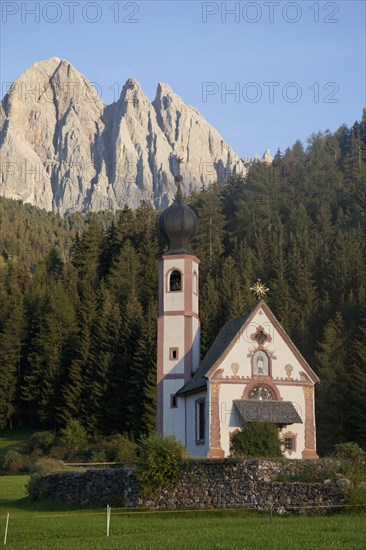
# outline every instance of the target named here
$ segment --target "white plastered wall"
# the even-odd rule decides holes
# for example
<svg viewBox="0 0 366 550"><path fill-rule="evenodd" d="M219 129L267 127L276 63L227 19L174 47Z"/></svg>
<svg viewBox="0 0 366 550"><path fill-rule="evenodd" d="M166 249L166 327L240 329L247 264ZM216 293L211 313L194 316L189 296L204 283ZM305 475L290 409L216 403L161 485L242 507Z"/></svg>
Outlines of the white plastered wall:
<svg viewBox="0 0 366 550"><path fill-rule="evenodd" d="M182 403L186 399L186 417L187 421L186 428L186 444L189 455L193 457L206 458L208 453L209 431L209 416L208 411L209 409L206 391L188 395L184 398L181 398ZM205 440L204 444L196 445L196 400L205 398Z"/></svg>
<svg viewBox="0 0 366 550"><path fill-rule="evenodd" d="M169 373L172 374L180 374L184 375L184 316L180 315L176 316L166 316L164 326L164 340L163 363L163 371L164 375ZM170 359L170 348L178 348L178 360Z"/></svg>
<svg viewBox="0 0 366 550"><path fill-rule="evenodd" d="M163 409L162 413L163 421L163 432L167 434L173 434L185 444L187 439L186 403L184 398L178 398L178 408L171 408L171 396L181 389L187 379L187 375L199 365L200 347L200 325L198 317L198 274L199 268L196 258L188 255L184 258L164 256L161 271L160 290L162 298L162 315L164 319L163 329L162 376L167 377L163 381ZM182 274L182 290L171 292L169 288L170 273L175 270L179 270ZM178 348L178 359L171 359L170 348ZM197 281L195 281L194 273L197 277ZM192 288L189 281L192 280Z"/></svg>
<svg viewBox="0 0 366 550"><path fill-rule="evenodd" d="M177 401L178 406L175 408L171 408L171 395L174 395L182 386L181 380L168 380L163 381L164 395L164 406L163 425L164 433L168 435L174 435L185 445L185 408L184 399L180 398Z"/></svg>
<svg viewBox="0 0 366 550"><path fill-rule="evenodd" d="M163 282L164 286L163 299L163 306L164 312L171 311L184 311L184 290L183 292L184 284L183 278L184 276L184 259L177 259L173 257L164 259L164 272L163 276L164 278ZM169 274L176 269L182 272L182 291L169 292Z"/></svg>
<svg viewBox="0 0 366 550"><path fill-rule="evenodd" d="M251 354L258 346L250 337L260 325L264 328L265 332L271 336L272 341L264 344L264 350L271 356L272 372L271 381L276 387L283 401L291 401L304 423L295 423L283 428L283 432L293 432L296 436L296 452L292 451L291 458L301 458L304 447L305 399L303 388L305 379L303 366L284 340L277 329L263 311L261 316L258 311L252 321L227 355L217 367L216 371L222 369L222 373L217 373L214 381L220 383L220 423L221 447L227 457L229 453L230 441L230 433L241 427L242 423L233 404L233 399L242 399L246 386L254 380L252 376ZM292 369L291 374L292 381L286 380L287 376L285 365L290 365ZM256 375L255 381L259 384L266 379ZM234 376L233 365L235 371L238 364L238 370Z"/></svg>

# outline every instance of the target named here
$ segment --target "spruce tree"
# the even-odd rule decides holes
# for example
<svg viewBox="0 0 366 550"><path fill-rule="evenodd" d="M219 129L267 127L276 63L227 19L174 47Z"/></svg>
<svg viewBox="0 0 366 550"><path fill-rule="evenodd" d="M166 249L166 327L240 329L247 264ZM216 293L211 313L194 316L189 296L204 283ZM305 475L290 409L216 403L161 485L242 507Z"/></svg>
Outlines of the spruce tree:
<svg viewBox="0 0 366 550"><path fill-rule="evenodd" d="M196 200L191 202L192 206L197 214L199 222L199 231L194 243L194 249L195 253L200 259L202 263L201 268L203 274L208 273L216 279L219 274L219 268L221 256L224 250L223 242L225 234L224 230L225 222L225 218L223 212L223 203L219 184L217 182L211 184L198 195L196 195Z"/></svg>
<svg viewBox="0 0 366 550"><path fill-rule="evenodd" d="M140 286L140 280L141 264L139 256L132 244L130 240L126 240L119 254L115 260L111 268L107 279L109 288L123 308L126 302L132 294L140 296L141 287Z"/></svg>
<svg viewBox="0 0 366 550"><path fill-rule="evenodd" d="M131 430L135 437L151 432L152 428L156 423L156 412L153 411L156 406L156 367L157 345L157 310L156 303L151 301L143 318L141 331L136 346L130 370L129 388L129 413L131 420Z"/></svg>
<svg viewBox="0 0 366 550"><path fill-rule="evenodd" d="M77 314L78 333L77 338L77 344L75 352L75 357L71 362L67 371L62 389L63 400L64 404L60 412L60 416L65 426L71 419L76 418L86 425L88 417L92 413L90 399L90 389L93 379L93 365L95 361L93 342L97 318L97 296L92 286L90 281L83 282Z"/></svg>
<svg viewBox="0 0 366 550"><path fill-rule="evenodd" d="M53 426L60 424L60 410L63 406L62 393L61 389L70 364L75 355L77 330L74 309L61 283L59 282L53 285L49 284L48 297L46 305L46 310L41 320L38 334L36 335L33 348L28 358L30 369L25 378L25 383L22 391L24 400L31 401L36 406L38 419L42 425Z"/></svg>
<svg viewBox="0 0 366 550"><path fill-rule="evenodd" d="M357 442L366 451L366 421L365 423L366 414L366 325L364 319L358 331L357 337L354 340L352 348L352 354L354 358L347 382L349 389L347 396L349 400L350 411L348 439Z"/></svg>
<svg viewBox="0 0 366 550"><path fill-rule="evenodd" d="M93 285L97 284L101 248L103 236L99 221L96 216L92 216L89 224L86 230L80 238L79 234L75 239L72 250L72 261L78 272L80 280L89 279Z"/></svg>
<svg viewBox="0 0 366 550"><path fill-rule="evenodd" d="M213 278L208 275L206 277L200 285L200 311L201 333L201 356L203 357L213 342L221 327L220 325L221 317L221 307L220 296L214 280Z"/></svg>
<svg viewBox="0 0 366 550"><path fill-rule="evenodd" d="M349 404L345 390L347 382L347 372L346 368L348 353L344 324L341 316L338 312L334 319L330 320L324 328L324 336L319 345L320 350L316 353L317 365L317 372L320 378L320 384L316 386L317 405L316 409L317 421L317 436L319 452L323 454L331 452L336 443L347 440L347 426L349 418Z"/></svg>
<svg viewBox="0 0 366 550"><path fill-rule="evenodd" d="M220 314L221 325L228 320L238 317L244 314L246 310L245 300L239 273L235 265L235 261L232 257L228 257L223 261L221 276L218 288L220 297L220 302L221 316Z"/></svg>
<svg viewBox="0 0 366 550"><path fill-rule="evenodd" d="M16 410L16 394L18 381L20 380L20 366L24 334L24 312L21 305L15 305L3 329L0 333L0 429L6 428L7 424L12 427L12 418Z"/></svg>
<svg viewBox="0 0 366 550"><path fill-rule="evenodd" d="M92 350L92 358L89 387L89 411L85 423L87 428L90 433L105 433L111 431L108 412L110 396L108 391L110 378L119 361L118 348L121 326L121 319L119 307L109 290L102 284L100 291L99 303L97 311L97 316L93 333L93 339L91 344Z"/></svg>

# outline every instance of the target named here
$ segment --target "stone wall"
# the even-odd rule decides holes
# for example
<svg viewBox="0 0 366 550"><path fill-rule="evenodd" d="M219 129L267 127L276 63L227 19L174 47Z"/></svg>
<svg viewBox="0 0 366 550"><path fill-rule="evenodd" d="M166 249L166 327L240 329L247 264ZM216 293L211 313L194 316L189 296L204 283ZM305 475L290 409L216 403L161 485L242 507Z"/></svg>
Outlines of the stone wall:
<svg viewBox="0 0 366 550"><path fill-rule="evenodd" d="M77 504L83 507L92 504L106 504L131 507L137 507L143 503L139 498L139 485L137 477L134 471L125 468L121 469L100 470L94 469L83 473L73 472L66 472L32 476L28 489L30 496L34 499L53 498L62 503L73 504Z"/></svg>
<svg viewBox="0 0 366 550"><path fill-rule="evenodd" d="M327 507L344 505L344 488L347 483L343 478L333 481L328 479L320 483L286 482L275 481L279 475L289 478L300 473L307 465L307 461L297 461L277 462L251 460L239 461L224 460L224 461L197 460L183 463L181 477L174 488L164 488L154 498L143 499L137 475L132 469L98 470L90 470L85 473L64 473L52 474L32 479L30 493L33 498L52 497L63 503L75 503L81 506L93 504L106 504L131 507L147 506L156 509L234 508L252 508L260 510L267 510L271 503L275 511L283 512L298 511L314 505L321 506L320 511L326 511Z"/></svg>

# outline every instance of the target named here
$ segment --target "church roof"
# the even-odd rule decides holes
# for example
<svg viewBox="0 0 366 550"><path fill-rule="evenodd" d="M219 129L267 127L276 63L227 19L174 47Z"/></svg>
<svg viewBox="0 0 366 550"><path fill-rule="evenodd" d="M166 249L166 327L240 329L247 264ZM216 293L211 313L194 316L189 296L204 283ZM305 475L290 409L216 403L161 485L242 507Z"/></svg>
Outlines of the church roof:
<svg viewBox="0 0 366 550"><path fill-rule="evenodd" d="M236 337L238 333L248 318L250 314L226 322L220 331L217 336L194 375L177 393L178 395L195 391L206 386L207 380L207 374L224 353L229 345Z"/></svg>
<svg viewBox="0 0 366 550"><path fill-rule="evenodd" d="M266 303L262 299L248 314L226 322L218 334L203 360L191 379L176 393L180 395L197 391L206 387L210 372L216 366L220 359L233 344L239 340L241 331L243 330L247 322L253 317L260 307L262 308L288 345L292 350L313 382L320 380L303 357L282 327Z"/></svg>
<svg viewBox="0 0 366 550"><path fill-rule="evenodd" d="M292 402L287 401L257 400L234 400L234 404L243 422L270 422L276 424L282 424L284 425L296 423L302 423L301 418L297 412Z"/></svg>

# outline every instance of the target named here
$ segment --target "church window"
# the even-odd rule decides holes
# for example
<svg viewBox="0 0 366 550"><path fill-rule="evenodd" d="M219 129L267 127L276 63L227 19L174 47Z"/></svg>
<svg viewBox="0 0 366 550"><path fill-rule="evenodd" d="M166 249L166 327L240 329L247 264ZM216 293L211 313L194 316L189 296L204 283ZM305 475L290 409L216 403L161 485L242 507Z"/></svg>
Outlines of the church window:
<svg viewBox="0 0 366 550"><path fill-rule="evenodd" d="M170 403L171 408L177 408L178 406L178 399L176 395L175 394L171 394L171 405Z"/></svg>
<svg viewBox="0 0 366 550"><path fill-rule="evenodd" d="M288 432L283 433L283 438L282 443L283 441L283 447L285 451L286 452L291 456L292 452L296 452L296 434L290 431L286 431Z"/></svg>
<svg viewBox="0 0 366 550"><path fill-rule="evenodd" d="M294 442L292 437L286 437L284 440L284 444L285 450L293 450L293 446Z"/></svg>
<svg viewBox="0 0 366 550"><path fill-rule="evenodd" d="M169 348L169 359L172 360L177 360L179 357L179 351L177 347L171 347L173 348Z"/></svg>
<svg viewBox="0 0 366 550"><path fill-rule="evenodd" d="M203 445L205 441L205 400L202 398L196 400L196 445Z"/></svg>
<svg viewBox="0 0 366 550"><path fill-rule="evenodd" d="M196 296L198 293L198 278L196 270L193 274L193 280L192 284L193 292Z"/></svg>
<svg viewBox="0 0 366 550"><path fill-rule="evenodd" d="M248 394L248 399L253 400L275 400L275 398L271 390L271 389L266 386L262 385L258 385L253 388L252 388Z"/></svg>
<svg viewBox="0 0 366 550"><path fill-rule="evenodd" d="M171 272L170 277L169 288L171 292L177 291L181 291L182 287L182 280L181 282L182 277L181 272L177 270L175 270Z"/></svg>

